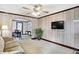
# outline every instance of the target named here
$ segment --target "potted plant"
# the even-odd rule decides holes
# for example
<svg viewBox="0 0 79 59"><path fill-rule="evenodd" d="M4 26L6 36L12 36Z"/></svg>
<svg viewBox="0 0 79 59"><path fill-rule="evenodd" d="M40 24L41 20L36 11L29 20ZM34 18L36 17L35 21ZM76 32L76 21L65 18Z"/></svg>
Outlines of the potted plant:
<svg viewBox="0 0 79 59"><path fill-rule="evenodd" d="M36 28L38 29L35 29L36 38L39 40L42 38L43 34L43 30L40 28Z"/></svg>

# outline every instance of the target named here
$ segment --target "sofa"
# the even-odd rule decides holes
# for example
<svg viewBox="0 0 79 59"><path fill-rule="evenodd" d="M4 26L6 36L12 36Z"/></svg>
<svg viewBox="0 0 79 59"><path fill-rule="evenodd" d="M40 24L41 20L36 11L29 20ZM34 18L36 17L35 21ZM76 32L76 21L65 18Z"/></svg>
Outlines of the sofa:
<svg viewBox="0 0 79 59"><path fill-rule="evenodd" d="M4 39L3 41L2 37L0 37L0 53L2 53L4 49Z"/></svg>
<svg viewBox="0 0 79 59"><path fill-rule="evenodd" d="M11 54L24 54L24 52L22 48L18 42L13 38L5 37L1 38L3 37L0 37L0 54L6 54L4 53Z"/></svg>

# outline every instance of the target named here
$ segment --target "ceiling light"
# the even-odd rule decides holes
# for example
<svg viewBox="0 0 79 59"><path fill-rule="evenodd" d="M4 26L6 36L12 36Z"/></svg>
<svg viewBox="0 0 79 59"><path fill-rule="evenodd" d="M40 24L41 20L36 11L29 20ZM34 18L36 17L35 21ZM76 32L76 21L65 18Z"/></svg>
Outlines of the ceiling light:
<svg viewBox="0 0 79 59"><path fill-rule="evenodd" d="M37 16L41 15L40 14L40 12L33 12L32 15Z"/></svg>

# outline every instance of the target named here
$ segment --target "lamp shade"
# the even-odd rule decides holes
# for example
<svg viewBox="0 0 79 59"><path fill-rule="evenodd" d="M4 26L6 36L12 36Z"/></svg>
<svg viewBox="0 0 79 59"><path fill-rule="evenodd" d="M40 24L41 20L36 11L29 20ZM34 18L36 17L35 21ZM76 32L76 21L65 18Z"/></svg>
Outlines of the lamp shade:
<svg viewBox="0 0 79 59"><path fill-rule="evenodd" d="M2 34L1 32L2 37L9 37L9 35L8 26L6 25L2 25L2 32L1 30Z"/></svg>
<svg viewBox="0 0 79 59"><path fill-rule="evenodd" d="M2 29L8 29L8 26L6 25L2 25Z"/></svg>

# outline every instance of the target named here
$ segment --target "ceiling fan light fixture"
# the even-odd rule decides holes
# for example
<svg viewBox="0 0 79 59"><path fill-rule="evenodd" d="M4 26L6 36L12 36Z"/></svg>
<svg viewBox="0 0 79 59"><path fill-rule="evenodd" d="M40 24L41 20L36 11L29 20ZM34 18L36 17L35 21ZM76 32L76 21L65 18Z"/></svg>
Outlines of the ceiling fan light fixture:
<svg viewBox="0 0 79 59"><path fill-rule="evenodd" d="M23 7L23 8L27 10L31 10L30 11L29 13L26 14L31 14L29 15L37 17L47 13L49 13L49 11L47 11L43 10L43 6L41 4L37 4L32 6L34 7L30 9L31 8Z"/></svg>
<svg viewBox="0 0 79 59"><path fill-rule="evenodd" d="M39 11L41 8L40 6L35 9Z"/></svg>
<svg viewBox="0 0 79 59"><path fill-rule="evenodd" d="M39 16L40 14L40 12L32 12L32 15L35 16Z"/></svg>

